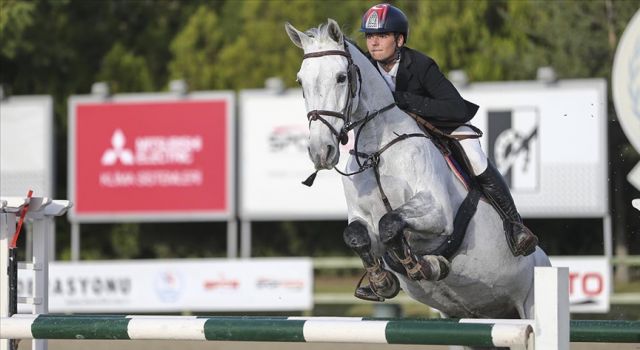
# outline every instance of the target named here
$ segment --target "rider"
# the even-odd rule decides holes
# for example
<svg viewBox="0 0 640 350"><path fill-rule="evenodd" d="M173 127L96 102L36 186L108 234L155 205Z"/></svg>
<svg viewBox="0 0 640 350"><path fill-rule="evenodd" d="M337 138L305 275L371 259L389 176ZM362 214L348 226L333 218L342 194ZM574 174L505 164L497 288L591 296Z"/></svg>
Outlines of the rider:
<svg viewBox="0 0 640 350"><path fill-rule="evenodd" d="M464 124L473 118L478 109L477 105L463 99L453 85L442 73L433 59L419 52L405 46L409 32L408 19L401 10L388 4L379 4L370 8L362 17L361 32L365 33L369 58L379 71L392 91L398 107L420 117L451 135L468 135L472 130ZM501 174L485 155L477 138L469 138L459 141L469 161L473 174L482 188L484 194L502 213L506 231L511 234L511 249L514 256L522 255L527 256L534 252L538 241L536 236L522 224L522 220L516 208L508 187Z"/></svg>

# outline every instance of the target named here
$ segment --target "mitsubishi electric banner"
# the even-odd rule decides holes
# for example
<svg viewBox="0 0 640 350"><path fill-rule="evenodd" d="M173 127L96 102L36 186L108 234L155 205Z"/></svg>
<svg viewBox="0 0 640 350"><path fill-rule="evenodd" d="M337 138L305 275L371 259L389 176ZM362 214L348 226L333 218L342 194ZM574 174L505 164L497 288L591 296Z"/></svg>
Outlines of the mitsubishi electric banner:
<svg viewBox="0 0 640 350"><path fill-rule="evenodd" d="M233 95L229 93L199 93L184 98L170 94L147 95L143 94L119 95L107 101L100 101L92 97L71 97L69 104L70 118L69 177L70 192L69 199L75 204L70 212L70 221L85 222L106 222L127 220L146 221L172 220L176 221L222 219L234 215L233 195Z"/></svg>
<svg viewBox="0 0 640 350"><path fill-rule="evenodd" d="M98 312L121 313L127 312L238 311L281 311L310 310L313 306L313 269L311 260L307 258L263 258L247 260L211 259L173 260L66 262L51 262L49 273L49 311L55 313ZM33 277L27 271L19 270L18 296L29 296ZM20 305L27 308L23 311L28 312L28 305Z"/></svg>

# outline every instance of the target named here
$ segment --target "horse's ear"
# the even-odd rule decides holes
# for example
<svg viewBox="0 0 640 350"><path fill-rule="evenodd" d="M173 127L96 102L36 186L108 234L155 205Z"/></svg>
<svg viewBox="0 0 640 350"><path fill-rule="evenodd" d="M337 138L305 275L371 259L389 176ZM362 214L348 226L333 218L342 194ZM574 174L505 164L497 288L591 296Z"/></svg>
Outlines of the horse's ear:
<svg viewBox="0 0 640 350"><path fill-rule="evenodd" d="M335 20L334 20L330 18L328 20L328 33L331 39L332 39L336 42L342 47L343 43L344 37L338 24Z"/></svg>
<svg viewBox="0 0 640 350"><path fill-rule="evenodd" d="M288 22L286 22L285 25L285 29L289 37L294 44L299 47L303 49L304 43L309 40L309 37L305 34L299 31Z"/></svg>

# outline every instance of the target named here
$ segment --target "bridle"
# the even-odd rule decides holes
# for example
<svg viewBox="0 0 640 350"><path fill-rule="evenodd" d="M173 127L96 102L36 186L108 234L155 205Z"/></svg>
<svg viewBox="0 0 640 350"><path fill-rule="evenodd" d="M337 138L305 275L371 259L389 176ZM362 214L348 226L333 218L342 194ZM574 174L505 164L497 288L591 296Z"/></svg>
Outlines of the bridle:
<svg viewBox="0 0 640 350"><path fill-rule="evenodd" d="M303 59L314 58L332 55L337 55L345 57L348 62L347 74L348 84L348 95L343 112L339 112L326 110L311 110L307 115L310 127L311 122L318 120L325 124L336 137L342 145L348 144L348 132L360 125L364 125L377 116L395 106L395 102L378 110L372 112L368 112L365 117L357 121L353 122L351 118L353 100L356 96L360 96L362 80L361 74L358 66L354 64L345 40L344 47L344 51L340 50L330 50L308 53L303 56ZM365 155L366 161L362 164L359 159L363 154L357 151L357 147L359 132L357 132L353 154L357 155L356 159L359 166L358 170L352 173L345 173L335 168L334 169L343 176L351 176L362 172L373 167L376 173L376 178L379 178L377 167L380 154L390 146L405 137L395 140L374 154L370 155ZM337 131L323 116L330 116L342 119L344 123L340 131ZM317 170L301 183L311 187L318 171ZM382 199L386 202L386 196Z"/></svg>
<svg viewBox="0 0 640 350"><path fill-rule="evenodd" d="M334 55L342 56L346 58L348 63L347 72L348 94L345 106L342 112L323 110L313 110L308 112L307 116L309 123L318 120L325 124L341 143L343 145L347 144L348 140L348 132L358 126L359 122L351 123L352 106L354 99L361 91L360 87L362 82L360 71L358 66L354 64L351 56L348 50L346 40L344 46L344 51L340 50L330 50L308 53L303 56L303 60L306 59ZM340 131L336 130L323 116L332 116L343 120L344 124Z"/></svg>

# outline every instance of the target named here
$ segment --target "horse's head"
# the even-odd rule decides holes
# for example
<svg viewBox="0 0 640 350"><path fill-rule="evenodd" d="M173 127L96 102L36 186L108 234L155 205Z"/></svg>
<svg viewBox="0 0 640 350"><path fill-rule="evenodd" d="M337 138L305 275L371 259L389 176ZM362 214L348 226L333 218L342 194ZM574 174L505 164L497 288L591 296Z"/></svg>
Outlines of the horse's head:
<svg viewBox="0 0 640 350"><path fill-rule="evenodd" d="M346 143L347 138L345 125L350 122L350 115L357 105L358 73L344 42L344 36L335 20L329 19L327 24L311 29L304 33L299 31L287 22L285 26L286 31L293 43L304 50L304 58L300 69L297 75L297 79L303 90L309 122L309 155L314 164L316 169L331 169L339 162L339 142Z"/></svg>

